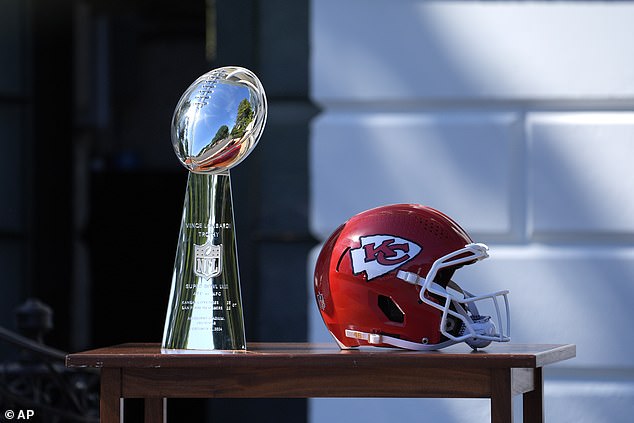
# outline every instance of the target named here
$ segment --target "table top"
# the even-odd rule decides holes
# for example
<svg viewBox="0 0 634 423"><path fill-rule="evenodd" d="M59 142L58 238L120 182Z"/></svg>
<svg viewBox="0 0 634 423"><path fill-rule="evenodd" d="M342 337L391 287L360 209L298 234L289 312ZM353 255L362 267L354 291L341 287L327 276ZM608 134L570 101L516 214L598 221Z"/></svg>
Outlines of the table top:
<svg viewBox="0 0 634 423"><path fill-rule="evenodd" d="M128 343L71 354L66 357L66 366L72 367L119 368L186 368L228 366L247 368L264 366L281 368L290 366L307 367L329 367L402 366L438 368L447 367L478 368L536 368L575 357L577 347L573 344L529 344L495 343L484 349L474 351L465 344L459 344L437 351L421 352L387 348L367 347L351 350L341 350L334 344L294 343L249 343L246 351L227 351L172 353L168 354L162 353L159 343Z"/></svg>

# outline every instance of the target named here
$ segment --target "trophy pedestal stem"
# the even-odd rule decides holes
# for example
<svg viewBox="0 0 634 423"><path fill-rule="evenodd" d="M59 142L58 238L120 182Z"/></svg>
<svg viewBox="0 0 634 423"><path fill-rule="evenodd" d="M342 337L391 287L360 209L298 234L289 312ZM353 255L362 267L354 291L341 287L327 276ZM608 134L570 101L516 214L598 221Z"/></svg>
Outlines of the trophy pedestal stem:
<svg viewBox="0 0 634 423"><path fill-rule="evenodd" d="M237 256L237 249L229 170L217 173L207 174L189 173L185 200L162 344L162 348L168 352L182 350L246 350L246 345Z"/></svg>

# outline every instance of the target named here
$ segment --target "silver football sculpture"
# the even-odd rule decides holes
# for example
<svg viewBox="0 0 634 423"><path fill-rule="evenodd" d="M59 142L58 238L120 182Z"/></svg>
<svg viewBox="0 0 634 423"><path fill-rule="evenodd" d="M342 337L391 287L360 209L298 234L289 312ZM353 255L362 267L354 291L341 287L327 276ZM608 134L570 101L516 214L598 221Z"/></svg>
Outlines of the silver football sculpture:
<svg viewBox="0 0 634 423"><path fill-rule="evenodd" d="M244 160L257 144L264 128L267 115L267 102L263 87L257 76L247 69L239 67L223 67L209 72L199 77L182 95L177 105L173 116L171 133L172 143L177 156L187 169L196 173L211 173L230 169Z"/></svg>

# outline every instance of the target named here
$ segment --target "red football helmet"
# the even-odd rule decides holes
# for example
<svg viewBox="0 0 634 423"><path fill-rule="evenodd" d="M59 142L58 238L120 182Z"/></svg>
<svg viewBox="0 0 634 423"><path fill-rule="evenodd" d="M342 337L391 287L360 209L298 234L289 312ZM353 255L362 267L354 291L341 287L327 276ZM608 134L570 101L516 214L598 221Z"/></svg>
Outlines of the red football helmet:
<svg viewBox="0 0 634 423"><path fill-rule="evenodd" d="M439 211L420 205L400 204L375 208L358 214L336 229L323 246L317 261L314 276L314 287L318 308L327 327L342 349L366 345L393 347L420 350L434 350L464 341L473 348L482 348L494 341L504 342L509 341L510 316L506 291L476 296L458 286L451 278L456 269L488 257L487 245L475 243L457 223ZM496 321L479 313L475 303L484 300L490 300ZM504 308L500 309L498 298L503 298Z"/></svg>

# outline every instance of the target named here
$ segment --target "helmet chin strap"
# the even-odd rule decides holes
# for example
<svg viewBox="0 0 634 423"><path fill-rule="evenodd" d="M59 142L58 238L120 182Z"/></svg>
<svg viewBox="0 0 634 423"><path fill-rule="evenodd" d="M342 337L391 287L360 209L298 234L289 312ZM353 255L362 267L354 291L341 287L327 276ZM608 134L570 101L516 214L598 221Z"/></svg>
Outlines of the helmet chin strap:
<svg viewBox="0 0 634 423"><path fill-rule="evenodd" d="M448 340L442 343L434 344L417 343L393 337L387 335L370 333L354 330L345 329L345 333L346 337L356 339L367 341L371 345L376 345L385 344L404 349L422 351L431 351L447 347L456 344L456 341Z"/></svg>
<svg viewBox="0 0 634 423"><path fill-rule="evenodd" d="M474 322L471 326L477 335L482 336L486 336L490 338L495 335L496 329L494 324L489 320L492 319L488 316L478 316L473 318ZM491 339L485 339L481 337L475 338L469 338L464 341L465 342L474 349L483 348L492 343Z"/></svg>

